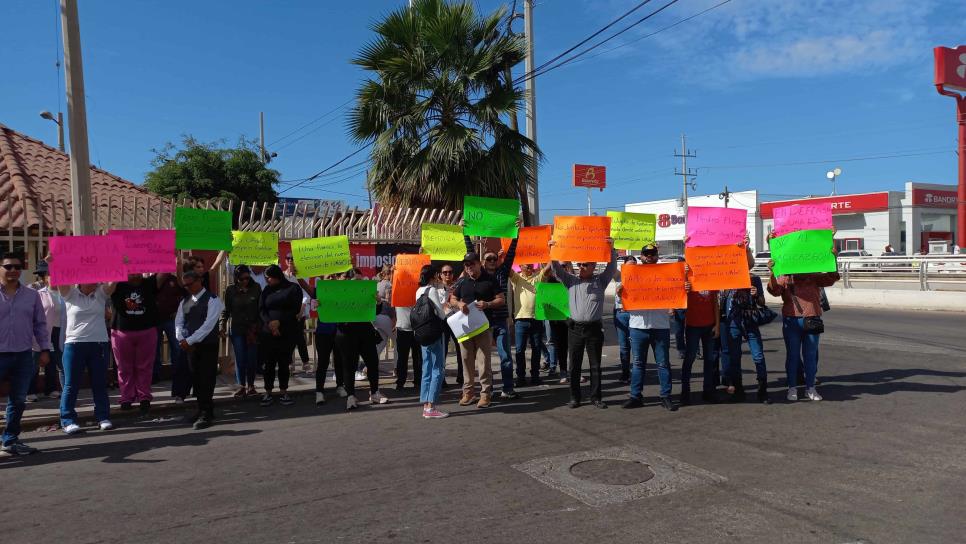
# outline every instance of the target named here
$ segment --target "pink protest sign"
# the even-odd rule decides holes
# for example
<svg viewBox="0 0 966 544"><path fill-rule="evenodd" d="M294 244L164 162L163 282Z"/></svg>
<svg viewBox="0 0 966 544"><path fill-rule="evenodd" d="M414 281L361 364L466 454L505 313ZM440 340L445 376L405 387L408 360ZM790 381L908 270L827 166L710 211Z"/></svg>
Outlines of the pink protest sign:
<svg viewBox="0 0 966 544"><path fill-rule="evenodd" d="M56 236L49 239L51 260L49 264L50 282L52 286L88 283L123 281L127 279L127 274L123 259L123 239L118 235L102 235L100 236Z"/></svg>
<svg viewBox="0 0 966 544"><path fill-rule="evenodd" d="M779 236L793 232L805 230L830 230L834 228L830 203L817 203L813 204L806 204L786 206L777 208L773 210L775 236Z"/></svg>
<svg viewBox="0 0 966 544"><path fill-rule="evenodd" d="M175 229L167 230L112 230L108 234L120 236L123 241L123 254L127 258L126 269L128 274L155 273L177 273L177 260L175 246Z"/></svg>
<svg viewBox="0 0 966 544"><path fill-rule="evenodd" d="M689 207L687 214L686 235L688 236L687 247L695 247L716 246L741 243L744 239L747 231L746 217L747 211L742 209L707 207Z"/></svg>

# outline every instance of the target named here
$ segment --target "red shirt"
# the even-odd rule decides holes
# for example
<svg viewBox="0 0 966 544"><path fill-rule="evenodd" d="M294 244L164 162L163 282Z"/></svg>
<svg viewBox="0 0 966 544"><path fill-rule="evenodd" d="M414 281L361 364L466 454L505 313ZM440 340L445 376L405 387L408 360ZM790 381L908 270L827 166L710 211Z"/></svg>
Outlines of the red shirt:
<svg viewBox="0 0 966 544"><path fill-rule="evenodd" d="M695 291L688 292L688 305L686 313L686 326L698 327L711 326L715 325L715 302L717 299L717 291L711 291L701 292Z"/></svg>

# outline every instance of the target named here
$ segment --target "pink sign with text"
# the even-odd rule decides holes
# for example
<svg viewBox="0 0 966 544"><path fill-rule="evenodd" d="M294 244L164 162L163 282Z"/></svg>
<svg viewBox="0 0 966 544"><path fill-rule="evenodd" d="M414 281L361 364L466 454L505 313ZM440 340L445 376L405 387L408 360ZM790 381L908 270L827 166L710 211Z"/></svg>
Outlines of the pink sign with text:
<svg viewBox="0 0 966 544"><path fill-rule="evenodd" d="M119 236L110 234L95 236L57 236L49 238L49 244L51 259L49 266L50 282L51 286L89 283L123 281L127 279L127 273L123 258L123 239Z"/></svg>
<svg viewBox="0 0 966 544"><path fill-rule="evenodd" d="M128 274L155 273L177 273L177 260L175 246L175 229L165 230L112 230L108 234L120 236L123 240L123 254L127 259L126 268Z"/></svg>
<svg viewBox="0 0 966 544"><path fill-rule="evenodd" d="M716 246L741 243L744 239L747 231L747 211L742 209L707 207L688 207L686 223L687 247L696 247Z"/></svg>
<svg viewBox="0 0 966 544"><path fill-rule="evenodd" d="M831 204L827 203L819 203L815 204L805 204L786 206L777 208L773 211L774 221L774 232L777 237L793 232L805 230L830 230L834 228L833 224Z"/></svg>

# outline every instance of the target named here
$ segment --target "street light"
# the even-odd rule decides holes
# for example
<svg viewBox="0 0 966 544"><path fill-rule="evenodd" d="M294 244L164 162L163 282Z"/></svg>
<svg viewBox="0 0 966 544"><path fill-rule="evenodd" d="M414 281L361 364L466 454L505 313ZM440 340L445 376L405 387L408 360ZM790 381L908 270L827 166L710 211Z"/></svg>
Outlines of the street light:
<svg viewBox="0 0 966 544"><path fill-rule="evenodd" d="M65 152L64 143L64 129L62 112L58 112L56 119L50 111L43 111L39 113L41 118L54 122L58 127L58 148L61 152Z"/></svg>
<svg viewBox="0 0 966 544"><path fill-rule="evenodd" d="M832 170L828 171L826 174L827 179L832 183L832 191L831 195L835 197L836 193L835 184L836 178L842 174L842 169L837 167Z"/></svg>

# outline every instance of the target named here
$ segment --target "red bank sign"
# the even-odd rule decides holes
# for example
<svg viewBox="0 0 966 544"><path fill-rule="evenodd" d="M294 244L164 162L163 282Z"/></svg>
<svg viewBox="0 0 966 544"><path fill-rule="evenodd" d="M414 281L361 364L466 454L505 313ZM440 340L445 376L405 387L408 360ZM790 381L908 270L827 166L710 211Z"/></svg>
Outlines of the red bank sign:
<svg viewBox="0 0 966 544"><path fill-rule="evenodd" d="M957 202L957 193L954 191L950 191L923 189L912 189L912 202L914 206L941 208L955 209Z"/></svg>
<svg viewBox="0 0 966 544"><path fill-rule="evenodd" d="M799 204L810 204L827 203L831 205L832 215L884 211L889 209L889 196L888 192L835 196L788 201L781 201L765 202L760 205L760 216L765 219L772 219L775 208Z"/></svg>
<svg viewBox="0 0 966 544"><path fill-rule="evenodd" d="M953 48L939 47L934 48L935 68L935 84L942 86L947 89L966 91L966 45L962 45L954 49Z"/></svg>
<svg viewBox="0 0 966 544"><path fill-rule="evenodd" d="M603 190L606 186L606 167L602 166L573 164L573 187L597 188Z"/></svg>

